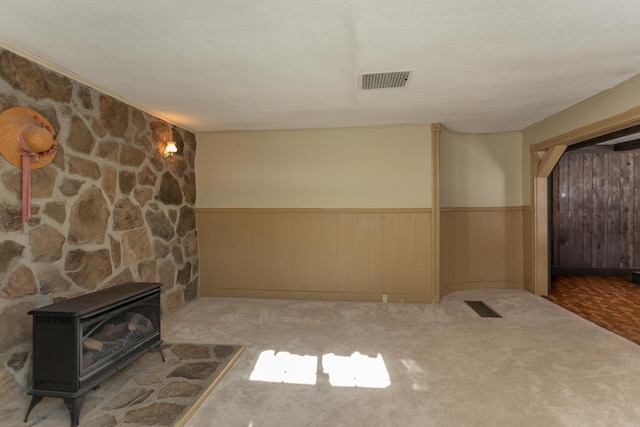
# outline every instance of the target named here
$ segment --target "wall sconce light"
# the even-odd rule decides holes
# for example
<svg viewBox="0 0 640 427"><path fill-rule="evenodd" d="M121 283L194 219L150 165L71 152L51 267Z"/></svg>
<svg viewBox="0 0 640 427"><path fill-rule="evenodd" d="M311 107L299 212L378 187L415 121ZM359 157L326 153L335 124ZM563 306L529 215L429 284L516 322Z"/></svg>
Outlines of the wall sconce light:
<svg viewBox="0 0 640 427"><path fill-rule="evenodd" d="M173 141L172 134L172 127L173 126L169 125L169 138L167 142L166 141L166 146L164 152L164 158L166 159L172 157L178 150L175 141Z"/></svg>
<svg viewBox="0 0 640 427"><path fill-rule="evenodd" d="M178 151L177 148L176 143L173 141L167 141L166 146L164 152L164 158L166 159L172 157Z"/></svg>

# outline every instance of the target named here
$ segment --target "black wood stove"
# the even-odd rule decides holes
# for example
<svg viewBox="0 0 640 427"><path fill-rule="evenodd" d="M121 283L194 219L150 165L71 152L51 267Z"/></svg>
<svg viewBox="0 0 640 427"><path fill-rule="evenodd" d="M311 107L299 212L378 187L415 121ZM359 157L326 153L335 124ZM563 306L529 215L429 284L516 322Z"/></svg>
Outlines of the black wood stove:
<svg viewBox="0 0 640 427"><path fill-rule="evenodd" d="M116 372L151 349L157 348L161 356L160 301L160 283L126 283L30 311L33 318L33 388L27 393L33 396L25 417L26 422L30 412L45 396L62 398L69 412L72 427L78 426L80 410L86 393Z"/></svg>

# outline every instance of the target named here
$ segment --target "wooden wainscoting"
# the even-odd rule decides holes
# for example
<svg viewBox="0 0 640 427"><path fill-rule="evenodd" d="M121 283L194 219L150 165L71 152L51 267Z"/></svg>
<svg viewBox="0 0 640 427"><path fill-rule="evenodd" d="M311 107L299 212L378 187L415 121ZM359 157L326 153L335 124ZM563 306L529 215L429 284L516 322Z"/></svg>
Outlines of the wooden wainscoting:
<svg viewBox="0 0 640 427"><path fill-rule="evenodd" d="M200 295L358 301L381 301L383 293L388 295L388 302L437 302L437 292L431 280L432 247L431 209L197 209L197 221L200 261Z"/></svg>
<svg viewBox="0 0 640 427"><path fill-rule="evenodd" d="M496 208L442 208L441 213L441 267L440 274L442 282L441 297L455 291L478 288L511 288L524 289L524 225L529 207L498 207Z"/></svg>

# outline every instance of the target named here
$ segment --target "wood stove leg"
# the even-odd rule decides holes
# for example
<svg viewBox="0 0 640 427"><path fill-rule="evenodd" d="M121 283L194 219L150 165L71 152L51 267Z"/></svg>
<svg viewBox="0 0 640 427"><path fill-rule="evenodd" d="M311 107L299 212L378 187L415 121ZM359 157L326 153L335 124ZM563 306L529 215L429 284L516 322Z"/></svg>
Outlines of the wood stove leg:
<svg viewBox="0 0 640 427"><path fill-rule="evenodd" d="M34 395L32 398L29 406L25 416L24 421L26 423L28 419L28 417L30 413L35 406L41 402L44 396L42 396Z"/></svg>
<svg viewBox="0 0 640 427"><path fill-rule="evenodd" d="M76 398L65 398L64 401L66 407L69 413L71 420L71 427L78 427L79 423L79 416L80 412L85 396L86 395L82 395Z"/></svg>
<svg viewBox="0 0 640 427"><path fill-rule="evenodd" d="M156 347L158 351L160 354L162 361L163 362L165 362L165 358L161 347L163 346L159 345Z"/></svg>

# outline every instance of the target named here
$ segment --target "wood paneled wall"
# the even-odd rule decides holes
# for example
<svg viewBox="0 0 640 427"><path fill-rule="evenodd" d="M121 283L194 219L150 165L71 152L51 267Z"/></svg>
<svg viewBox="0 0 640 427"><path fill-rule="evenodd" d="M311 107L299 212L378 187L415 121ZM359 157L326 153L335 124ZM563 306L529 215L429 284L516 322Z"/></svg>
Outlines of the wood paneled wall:
<svg viewBox="0 0 640 427"><path fill-rule="evenodd" d="M200 258L200 296L228 296L369 301L382 301L382 294L388 294L388 302L432 302L437 299L438 292L431 280L431 209L387 209L341 210L319 209L197 209L197 222Z"/></svg>
<svg viewBox="0 0 640 427"><path fill-rule="evenodd" d="M502 207L500 208L444 208L441 212L441 269L440 273L443 286L441 296L458 290L480 288L513 288L522 289L525 281L524 272L524 241L525 235L523 226L528 217L528 209L524 207Z"/></svg>
<svg viewBox="0 0 640 427"><path fill-rule="evenodd" d="M640 186L634 186L634 178L640 176L640 152L588 151L575 151L565 153L552 173L552 250L551 263L552 267L615 268L640 268Z"/></svg>

